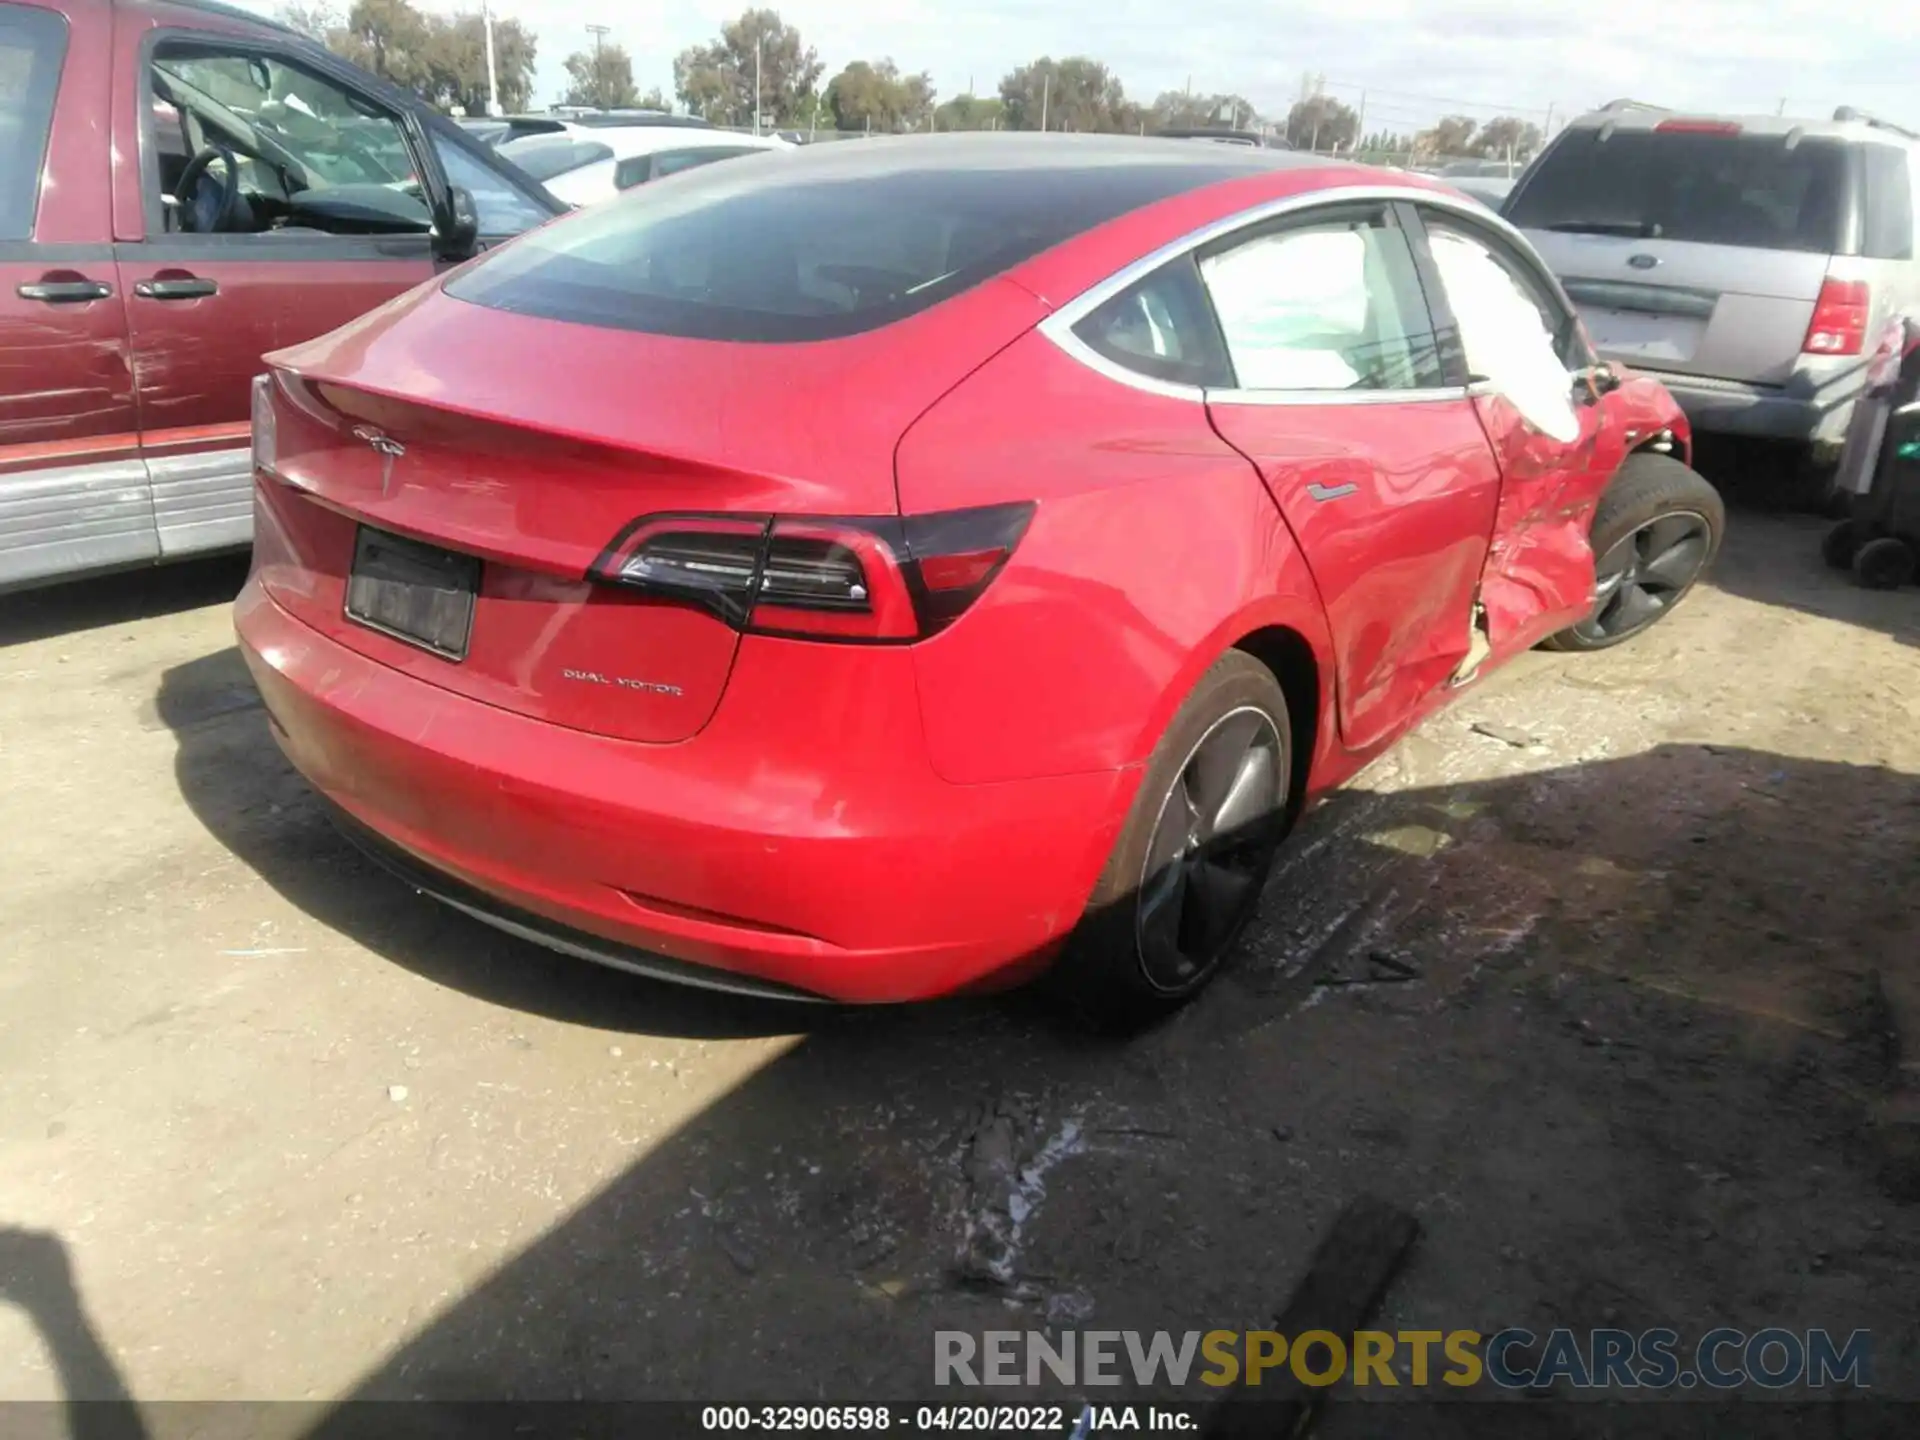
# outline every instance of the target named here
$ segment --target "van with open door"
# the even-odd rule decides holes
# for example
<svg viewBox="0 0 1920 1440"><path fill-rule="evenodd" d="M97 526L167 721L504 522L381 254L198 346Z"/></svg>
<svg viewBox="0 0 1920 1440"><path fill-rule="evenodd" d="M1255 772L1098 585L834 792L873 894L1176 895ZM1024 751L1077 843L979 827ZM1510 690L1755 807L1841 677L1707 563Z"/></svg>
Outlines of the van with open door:
<svg viewBox="0 0 1920 1440"><path fill-rule="evenodd" d="M453 265L564 210L549 193L422 103L287 28L208 0L0 0L0 590L244 545L251 539L250 400L262 353L330 331Z"/></svg>

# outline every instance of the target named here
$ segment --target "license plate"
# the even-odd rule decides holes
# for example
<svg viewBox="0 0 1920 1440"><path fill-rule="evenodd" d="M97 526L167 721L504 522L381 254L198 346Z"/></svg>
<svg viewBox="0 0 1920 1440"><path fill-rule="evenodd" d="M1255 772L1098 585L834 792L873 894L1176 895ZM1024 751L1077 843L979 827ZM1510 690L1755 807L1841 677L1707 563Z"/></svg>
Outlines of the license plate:
<svg viewBox="0 0 1920 1440"><path fill-rule="evenodd" d="M480 560L362 526L358 532L346 600L346 616L357 623L456 661L463 659L467 651L481 566Z"/></svg>
<svg viewBox="0 0 1920 1440"><path fill-rule="evenodd" d="M1706 321L1688 316L1665 315L1582 307L1581 315L1594 346L1603 353L1654 364L1660 361L1685 362L1693 359L1705 333Z"/></svg>

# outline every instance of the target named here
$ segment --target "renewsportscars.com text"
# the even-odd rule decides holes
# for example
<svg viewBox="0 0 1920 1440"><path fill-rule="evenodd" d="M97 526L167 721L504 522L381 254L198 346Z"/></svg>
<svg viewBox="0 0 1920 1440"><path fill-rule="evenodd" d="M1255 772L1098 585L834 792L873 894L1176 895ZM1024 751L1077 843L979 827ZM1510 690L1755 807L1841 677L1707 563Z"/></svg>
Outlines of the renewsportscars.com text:
<svg viewBox="0 0 1920 1440"><path fill-rule="evenodd" d="M1060 1331L1056 1336L1037 1331L935 1332L934 1382L941 1386L1160 1386L1251 1387L1286 1381L1312 1386L1456 1387L1609 1389L1871 1387L1872 1335L1858 1329L1839 1339L1826 1329L1793 1330L1771 1327L1752 1331L1718 1327L1689 1342L1673 1329L1532 1332L1514 1327L1487 1334L1471 1330L1358 1331L1347 1336L1320 1329L1289 1336L1273 1331Z"/></svg>

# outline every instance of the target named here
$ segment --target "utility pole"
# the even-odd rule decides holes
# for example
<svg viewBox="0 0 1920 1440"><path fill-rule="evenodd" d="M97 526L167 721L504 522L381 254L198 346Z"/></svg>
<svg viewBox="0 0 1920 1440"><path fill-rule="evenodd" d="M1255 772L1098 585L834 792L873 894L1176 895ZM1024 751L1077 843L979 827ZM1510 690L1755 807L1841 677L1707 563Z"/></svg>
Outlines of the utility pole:
<svg viewBox="0 0 1920 1440"><path fill-rule="evenodd" d="M610 32L610 27L598 24L589 24L584 27L594 38L594 53L595 61L591 91L591 97L599 109L609 109L605 102L605 85L603 72L599 63L602 51L602 42L605 35Z"/></svg>
<svg viewBox="0 0 1920 1440"><path fill-rule="evenodd" d="M488 97L487 112L489 116L499 116L502 112L499 97L495 53L494 33L489 0L483 0L482 9L488 84Z"/></svg>
<svg viewBox="0 0 1920 1440"><path fill-rule="evenodd" d="M1041 121L1041 128L1044 133L1048 127L1048 112L1050 96L1050 83L1051 75L1049 70L1043 77L1043 99Z"/></svg>
<svg viewBox="0 0 1920 1440"><path fill-rule="evenodd" d="M756 32L755 41L755 63L754 132L757 137L762 133L761 91L762 85L762 36Z"/></svg>
<svg viewBox="0 0 1920 1440"><path fill-rule="evenodd" d="M1776 113L1777 116L1784 116L1784 112L1787 104L1787 97L1781 97Z"/></svg>
<svg viewBox="0 0 1920 1440"><path fill-rule="evenodd" d="M1365 124L1367 105L1367 92L1362 89L1358 108L1354 146L1355 151L1364 144L1366 135Z"/></svg>
<svg viewBox="0 0 1920 1440"><path fill-rule="evenodd" d="M1551 137L1553 117L1555 105L1551 102L1546 109L1545 120L1542 132L1543 140Z"/></svg>

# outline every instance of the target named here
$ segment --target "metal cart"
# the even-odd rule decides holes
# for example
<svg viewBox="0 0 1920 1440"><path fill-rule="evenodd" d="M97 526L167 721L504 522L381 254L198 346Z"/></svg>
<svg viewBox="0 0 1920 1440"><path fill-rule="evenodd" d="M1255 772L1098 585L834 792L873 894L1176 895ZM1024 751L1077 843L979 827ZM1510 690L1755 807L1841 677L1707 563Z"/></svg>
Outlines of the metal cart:
<svg viewBox="0 0 1920 1440"><path fill-rule="evenodd" d="M1851 569L1862 587L1890 590L1913 581L1920 568L1920 319L1897 320L1876 349L1866 388L1853 409L1835 486L1848 500L1848 516L1830 529L1823 542L1822 555L1833 568Z"/></svg>

